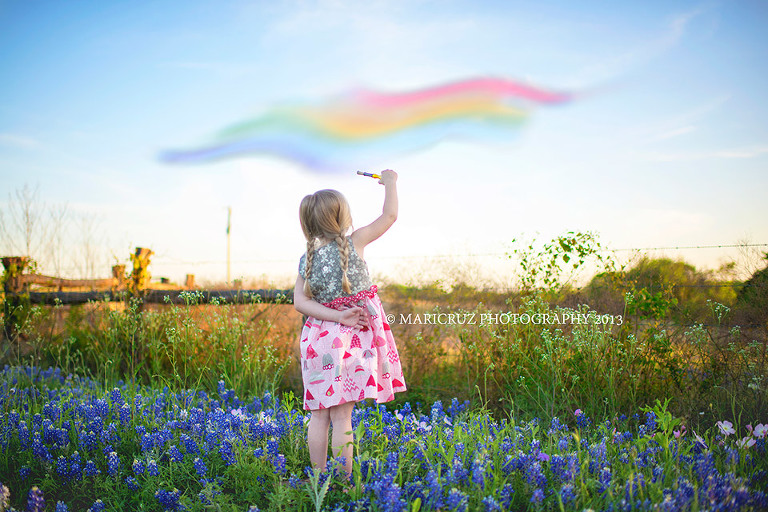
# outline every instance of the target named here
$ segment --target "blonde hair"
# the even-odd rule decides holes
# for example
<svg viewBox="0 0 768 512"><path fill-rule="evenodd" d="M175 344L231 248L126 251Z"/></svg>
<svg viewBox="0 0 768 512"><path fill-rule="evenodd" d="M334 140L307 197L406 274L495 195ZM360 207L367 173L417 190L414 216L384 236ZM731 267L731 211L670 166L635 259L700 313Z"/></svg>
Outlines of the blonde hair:
<svg viewBox="0 0 768 512"><path fill-rule="evenodd" d="M336 241L340 251L342 274L342 288L345 293L351 293L351 287L347 275L350 250L348 240L345 235L352 226L352 220L349 205L345 197L336 190L325 189L304 197L301 202L299 212L301 225L307 244L304 291L307 297L313 297L309 282L313 259L318 239L323 238Z"/></svg>

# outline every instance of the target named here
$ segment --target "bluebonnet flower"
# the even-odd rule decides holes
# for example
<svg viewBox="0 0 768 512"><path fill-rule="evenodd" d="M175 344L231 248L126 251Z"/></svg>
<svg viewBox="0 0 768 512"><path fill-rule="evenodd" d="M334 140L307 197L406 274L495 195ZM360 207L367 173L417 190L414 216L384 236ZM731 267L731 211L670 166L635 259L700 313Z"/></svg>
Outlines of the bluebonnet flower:
<svg viewBox="0 0 768 512"><path fill-rule="evenodd" d="M29 476L31 472L31 468L27 466L22 466L19 470L19 474L22 481L27 479Z"/></svg>
<svg viewBox="0 0 768 512"><path fill-rule="evenodd" d="M635 473L629 477L625 485L625 500L628 502L632 502L639 493L639 489L645 487L645 481L642 473Z"/></svg>
<svg viewBox="0 0 768 512"><path fill-rule="evenodd" d="M460 512L466 512L468 505L468 496L464 493L456 488L452 488L449 492L445 502L448 509L453 510Z"/></svg>
<svg viewBox="0 0 768 512"><path fill-rule="evenodd" d="M535 503L541 503L544 499L545 495L541 488L536 488L532 494L532 496L530 502Z"/></svg>
<svg viewBox="0 0 768 512"><path fill-rule="evenodd" d="M232 465L236 463L236 458L233 452L232 447L232 442L228 439L224 439L221 444L219 448L219 453L223 461L228 465Z"/></svg>
<svg viewBox="0 0 768 512"><path fill-rule="evenodd" d="M33 454L37 457L44 460L49 461L51 460L51 455L48 449L43 442L39 432L34 432L32 446Z"/></svg>
<svg viewBox="0 0 768 512"><path fill-rule="evenodd" d="M105 505L102 500L98 499L91 505L91 506L88 510L88 512L103 512L106 506Z"/></svg>
<svg viewBox="0 0 768 512"><path fill-rule="evenodd" d="M274 461L275 470L278 474L282 474L286 472L286 457L282 454L278 454Z"/></svg>
<svg viewBox="0 0 768 512"><path fill-rule="evenodd" d="M131 412L130 407L127 403L123 403L119 410L119 418L121 425L125 426L130 422L131 418Z"/></svg>
<svg viewBox="0 0 768 512"><path fill-rule="evenodd" d="M30 490L28 496L27 512L43 512L45 508L45 502L44 498L43 493L37 486L33 486Z"/></svg>
<svg viewBox="0 0 768 512"><path fill-rule="evenodd" d="M55 512L69 512L69 510L67 506L64 502L60 501L59 500L56 504Z"/></svg>
<svg viewBox="0 0 768 512"><path fill-rule="evenodd" d="M199 476L204 477L207 471L206 465L205 464L203 460L199 458L195 458L193 464L194 467L196 471Z"/></svg>
<svg viewBox="0 0 768 512"><path fill-rule="evenodd" d="M154 439L153 435L149 433L146 433L141 436L140 441L142 451L145 452L150 451L154 446Z"/></svg>
<svg viewBox="0 0 768 512"><path fill-rule="evenodd" d="M182 462L183 460L183 455L176 445L171 445L168 451L168 456L172 461L177 462Z"/></svg>
<svg viewBox="0 0 768 512"><path fill-rule="evenodd" d="M69 466L69 477L75 480L80 480L82 473L82 463L80 455L78 451L75 451L72 455L70 459Z"/></svg>
<svg viewBox="0 0 768 512"><path fill-rule="evenodd" d="M139 475L145 474L144 473L146 469L144 462L140 460L136 459L134 459L132 466L133 471L136 476L141 476Z"/></svg>
<svg viewBox="0 0 768 512"><path fill-rule="evenodd" d="M147 473L151 476L158 476L159 474L159 469L155 460L154 459L150 459L147 463Z"/></svg>
<svg viewBox="0 0 768 512"><path fill-rule="evenodd" d="M167 491L161 488L155 494L156 497L164 510L185 510L185 507L179 503L181 495L179 489L173 489L173 491Z"/></svg>
<svg viewBox="0 0 768 512"><path fill-rule="evenodd" d="M513 497L514 491L512 484L508 483L503 486L499 492L499 498L501 501L501 506L506 510L510 509Z"/></svg>
<svg viewBox="0 0 768 512"><path fill-rule="evenodd" d="M279 453L279 441L273 438L266 442L268 443L267 444L266 449L267 453L274 457L275 456Z"/></svg>
<svg viewBox="0 0 768 512"><path fill-rule="evenodd" d="M80 445L90 451L94 450L96 448L98 440L96 434L91 430L86 431L80 431L79 437Z"/></svg>
<svg viewBox="0 0 768 512"><path fill-rule="evenodd" d="M567 505L576 500L576 495L574 491L574 486L571 484L563 484L560 490L560 498L563 504Z"/></svg>
<svg viewBox="0 0 768 512"><path fill-rule="evenodd" d="M585 429L591 424L591 420L580 410L582 409L577 409L574 413L576 417L578 427L584 429Z"/></svg>
<svg viewBox="0 0 768 512"><path fill-rule="evenodd" d="M425 477L424 482L427 489L427 494L426 501L429 506L434 509L440 509L443 505L443 491L441 482L439 480L437 475L433 469L430 469Z"/></svg>
<svg viewBox="0 0 768 512"><path fill-rule="evenodd" d="M67 458L60 454L56 462L56 471L59 476L66 479L69 475L69 466L67 462Z"/></svg>
<svg viewBox="0 0 768 512"><path fill-rule="evenodd" d="M610 467L604 467L600 472L599 477L599 481L598 492L601 494L605 493L610 487L612 480L612 475Z"/></svg>
<svg viewBox="0 0 768 512"><path fill-rule="evenodd" d="M20 446L22 450L26 450L29 445L30 441L30 434L29 430L25 421L20 421L18 427L18 438L21 446Z"/></svg>
<svg viewBox="0 0 768 512"><path fill-rule="evenodd" d="M397 484L395 484L391 475L387 475L374 482L371 487L376 497L376 504L378 509L387 512L400 512L404 510L406 505L405 501L401 498L402 490Z"/></svg>
<svg viewBox="0 0 768 512"><path fill-rule="evenodd" d="M107 462L108 464L108 474L113 477L117 476L119 470L119 466L120 462L119 457L116 452L113 451L109 453Z"/></svg>
<svg viewBox="0 0 768 512"><path fill-rule="evenodd" d="M471 472L471 481L481 489L485 489L486 467L485 462L481 460L476 458L472 463Z"/></svg>
<svg viewBox="0 0 768 512"><path fill-rule="evenodd" d="M180 441L183 445L185 449L187 454L195 454L199 453L199 449L196 442L192 438L186 434L181 434L179 438Z"/></svg>
<svg viewBox="0 0 768 512"><path fill-rule="evenodd" d="M496 512L502 510L498 502L491 496L486 496L482 501L484 508L485 512Z"/></svg>
<svg viewBox="0 0 768 512"><path fill-rule="evenodd" d="M130 477L126 477L125 482L128 488L132 490L138 490L140 487L135 477L129 476Z"/></svg>
<svg viewBox="0 0 768 512"><path fill-rule="evenodd" d="M100 474L100 471L93 460L88 460L86 463L84 470L87 476L92 477L97 475Z"/></svg>

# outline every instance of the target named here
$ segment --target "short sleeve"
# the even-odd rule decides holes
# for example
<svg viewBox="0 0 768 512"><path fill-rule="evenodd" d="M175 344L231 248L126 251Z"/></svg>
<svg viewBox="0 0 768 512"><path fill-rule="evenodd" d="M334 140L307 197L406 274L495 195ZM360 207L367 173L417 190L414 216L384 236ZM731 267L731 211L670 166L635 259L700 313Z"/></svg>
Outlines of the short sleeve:
<svg viewBox="0 0 768 512"><path fill-rule="evenodd" d="M301 256L298 271L300 276L304 278L306 267L306 254L305 254Z"/></svg>

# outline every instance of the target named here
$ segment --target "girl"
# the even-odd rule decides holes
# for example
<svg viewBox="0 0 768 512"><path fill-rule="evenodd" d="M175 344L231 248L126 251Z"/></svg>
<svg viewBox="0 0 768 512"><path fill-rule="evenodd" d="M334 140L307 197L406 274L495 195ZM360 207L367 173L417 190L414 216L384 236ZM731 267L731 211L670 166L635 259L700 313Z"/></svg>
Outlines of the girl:
<svg viewBox="0 0 768 512"><path fill-rule="evenodd" d="M346 474L351 476L353 456L351 415L355 402L372 397L380 403L392 400L395 393L406 390L397 348L377 293L377 287L371 283L366 263L363 258L364 248L387 231L397 219L398 204L396 185L397 175L394 171L384 170L379 181L386 188L382 215L370 224L355 230L347 237L352 222L348 202L338 191L322 190L303 198L300 207L300 222L308 244L306 254L301 257L294 295L295 308L307 317L300 338L301 363L304 388L304 409L312 411L308 427L308 442L312 467L323 472L326 466L329 428L332 423L332 452L334 457L343 457Z"/></svg>

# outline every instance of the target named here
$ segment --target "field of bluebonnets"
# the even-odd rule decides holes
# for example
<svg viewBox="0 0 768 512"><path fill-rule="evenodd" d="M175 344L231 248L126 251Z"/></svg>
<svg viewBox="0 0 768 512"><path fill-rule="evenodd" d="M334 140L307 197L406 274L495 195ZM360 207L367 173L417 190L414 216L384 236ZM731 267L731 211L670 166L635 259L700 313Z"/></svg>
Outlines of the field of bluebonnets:
<svg viewBox="0 0 768 512"><path fill-rule="evenodd" d="M715 287L647 289L640 285L608 291L610 274L604 274L577 293L507 293L482 291L461 284L448 291L435 287L386 286L381 291L399 345L409 391L383 407L361 402L354 411L355 465L351 483L333 471L312 475L305 441L308 413L302 410L297 335L302 321L291 305L197 305L198 295L189 292L186 304L149 307L135 300L122 305L99 303L76 307L20 305L14 340L4 340L0 378L0 510L56 511L107 510L261 510L487 511L506 510L768 510L768 417L765 324L734 325L739 299ZM599 312L582 304L599 303Z"/></svg>

